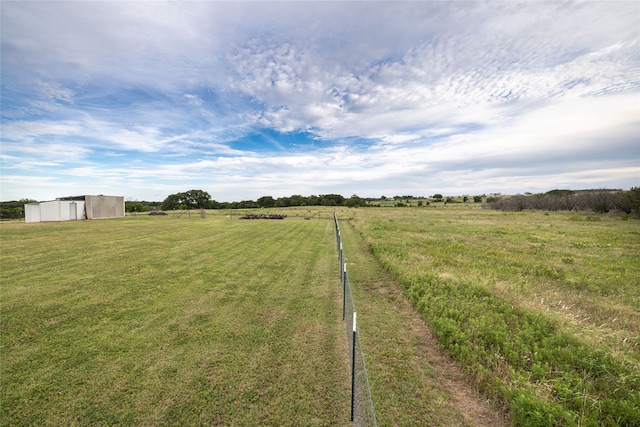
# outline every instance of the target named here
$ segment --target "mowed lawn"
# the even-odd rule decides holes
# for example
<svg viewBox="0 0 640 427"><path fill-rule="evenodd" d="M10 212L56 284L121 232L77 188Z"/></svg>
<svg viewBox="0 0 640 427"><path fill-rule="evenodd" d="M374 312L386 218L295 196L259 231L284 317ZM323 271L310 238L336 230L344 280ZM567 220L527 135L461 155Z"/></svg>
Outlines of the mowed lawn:
<svg viewBox="0 0 640 427"><path fill-rule="evenodd" d="M29 224L14 222L1 224L1 353L2 425L348 425L350 383L343 324L333 221L290 218L283 221L245 221L218 216L184 218L140 216L114 220Z"/></svg>

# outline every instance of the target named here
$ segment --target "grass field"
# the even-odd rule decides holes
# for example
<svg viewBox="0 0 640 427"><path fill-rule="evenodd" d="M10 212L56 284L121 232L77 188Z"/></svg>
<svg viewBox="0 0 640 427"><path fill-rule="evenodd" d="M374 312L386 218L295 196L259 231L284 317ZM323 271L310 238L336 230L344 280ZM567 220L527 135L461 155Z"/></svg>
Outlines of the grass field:
<svg viewBox="0 0 640 427"><path fill-rule="evenodd" d="M285 209L286 221L229 219L228 212L209 212L206 218L137 216L119 220L29 224L10 222L0 224L1 350L2 425L348 425L350 384L332 211L322 209L322 220L302 221L319 209ZM515 425L634 425L640 414L640 221L578 214L504 213L460 206L412 208L337 208L379 425L501 425L485 401L509 413ZM455 357L457 367L447 361L446 353ZM474 387L485 392L486 398L475 394Z"/></svg>
<svg viewBox="0 0 640 427"><path fill-rule="evenodd" d="M403 283L405 294L427 321L442 345L470 372L481 389L510 411L515 425L640 425L640 222L619 217L593 216L577 214L507 213L475 209L443 208L361 209L345 213L382 265Z"/></svg>
<svg viewBox="0 0 640 427"><path fill-rule="evenodd" d="M348 363L341 313L333 224L328 221L241 221L213 215L203 219L181 219L143 216L118 220L31 224L3 223L1 243L2 319L1 345L2 425L348 425L349 397Z"/></svg>

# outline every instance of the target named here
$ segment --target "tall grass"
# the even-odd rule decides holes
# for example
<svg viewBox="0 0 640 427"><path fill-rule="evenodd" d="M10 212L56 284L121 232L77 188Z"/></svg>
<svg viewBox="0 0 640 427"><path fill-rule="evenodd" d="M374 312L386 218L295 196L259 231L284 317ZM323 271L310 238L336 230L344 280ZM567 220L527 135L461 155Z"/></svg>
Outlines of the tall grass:
<svg viewBox="0 0 640 427"><path fill-rule="evenodd" d="M0 383L2 390L0 425L347 425L349 388L346 352L342 327L332 222L326 221L236 221L218 215L205 218L131 217L121 220L31 224L3 223L1 240L2 322L0 341L2 356Z"/></svg>
<svg viewBox="0 0 640 427"><path fill-rule="evenodd" d="M624 221L617 217L586 217L575 214L520 213L510 214L464 209L362 209L353 214L353 225L362 235L379 261L403 283L406 294L437 334L441 343L474 377L480 388L503 403L517 425L640 425L640 238L640 224L636 221Z"/></svg>

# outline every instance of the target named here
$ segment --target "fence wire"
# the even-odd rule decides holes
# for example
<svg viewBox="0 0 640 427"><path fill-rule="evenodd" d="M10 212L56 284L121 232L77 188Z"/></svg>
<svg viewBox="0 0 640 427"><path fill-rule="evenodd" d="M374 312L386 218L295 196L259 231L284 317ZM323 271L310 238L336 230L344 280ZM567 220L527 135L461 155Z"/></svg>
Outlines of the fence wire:
<svg viewBox="0 0 640 427"><path fill-rule="evenodd" d="M340 270L341 284L343 291L343 318L345 322L346 335L348 343L350 366L352 374L352 403L351 412L352 420L356 426L372 426L377 427L375 412L371 392L364 356L363 349L359 336L358 323L354 315L356 311L345 261L344 253L338 219L334 213Z"/></svg>

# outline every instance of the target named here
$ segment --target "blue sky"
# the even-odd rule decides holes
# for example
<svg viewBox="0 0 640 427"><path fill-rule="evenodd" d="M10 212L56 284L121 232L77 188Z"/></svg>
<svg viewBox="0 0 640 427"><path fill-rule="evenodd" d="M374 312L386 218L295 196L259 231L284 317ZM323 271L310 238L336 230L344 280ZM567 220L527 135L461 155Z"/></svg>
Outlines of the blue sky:
<svg viewBox="0 0 640 427"><path fill-rule="evenodd" d="M537 192L560 188L627 188L640 185L640 9L637 2L188 2L17 2L1 1L1 200L28 198L47 200L67 195L90 194L122 195L129 200L161 201L169 194L192 189L206 190L218 201L254 200L265 195L280 196L336 193L366 197L445 194L451 195Z"/></svg>

